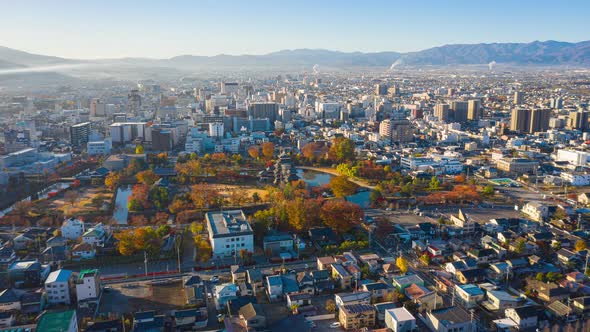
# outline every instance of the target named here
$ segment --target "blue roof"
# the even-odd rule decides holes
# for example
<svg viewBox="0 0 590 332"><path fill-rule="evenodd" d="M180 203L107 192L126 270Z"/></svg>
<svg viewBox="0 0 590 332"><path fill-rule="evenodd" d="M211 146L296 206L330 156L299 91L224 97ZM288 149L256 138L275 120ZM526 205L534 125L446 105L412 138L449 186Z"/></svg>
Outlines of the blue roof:
<svg viewBox="0 0 590 332"><path fill-rule="evenodd" d="M66 282L71 278L72 272L73 271L68 270L60 269L62 270L58 270L51 272L46 280L46 283L61 282Z"/></svg>
<svg viewBox="0 0 590 332"><path fill-rule="evenodd" d="M464 285L458 285L458 287L465 291L467 293L471 296L475 296L484 295L484 292L477 286L473 284L466 284Z"/></svg>

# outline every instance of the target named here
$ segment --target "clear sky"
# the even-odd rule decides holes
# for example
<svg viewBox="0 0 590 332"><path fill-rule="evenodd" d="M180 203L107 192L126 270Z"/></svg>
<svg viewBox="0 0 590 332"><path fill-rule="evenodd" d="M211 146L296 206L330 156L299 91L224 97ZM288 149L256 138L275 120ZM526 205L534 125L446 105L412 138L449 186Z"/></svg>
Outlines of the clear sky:
<svg viewBox="0 0 590 332"><path fill-rule="evenodd" d="M490 0L430 0L388 0L196 0L190 1L112 0L6 0L0 4L0 45L36 53L74 58L152 57L161 58L185 54L203 55L228 54L260 54L284 49L319 48L346 51L415 51L443 44L493 42L527 42L538 40L580 41L590 39L590 0Z"/></svg>

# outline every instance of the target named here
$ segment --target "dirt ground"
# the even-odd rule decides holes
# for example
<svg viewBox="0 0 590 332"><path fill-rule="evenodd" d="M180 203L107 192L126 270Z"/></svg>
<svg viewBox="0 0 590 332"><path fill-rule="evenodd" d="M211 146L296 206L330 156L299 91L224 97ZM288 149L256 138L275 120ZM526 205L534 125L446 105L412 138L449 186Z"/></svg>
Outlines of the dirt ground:
<svg viewBox="0 0 590 332"><path fill-rule="evenodd" d="M112 285L109 291L104 292L99 312L104 313L137 312L143 310L149 310L166 311L182 307L185 303L185 296L181 281L165 282L160 281L152 285L151 281L144 281L132 283Z"/></svg>
<svg viewBox="0 0 590 332"><path fill-rule="evenodd" d="M54 209L59 210L65 214L63 215L70 216L77 215L96 211L100 209L104 206L108 206L113 198L113 193L102 188L82 188L78 189L72 189L76 194L76 202L67 201L68 194L64 194L52 199L47 200L45 203L49 209Z"/></svg>

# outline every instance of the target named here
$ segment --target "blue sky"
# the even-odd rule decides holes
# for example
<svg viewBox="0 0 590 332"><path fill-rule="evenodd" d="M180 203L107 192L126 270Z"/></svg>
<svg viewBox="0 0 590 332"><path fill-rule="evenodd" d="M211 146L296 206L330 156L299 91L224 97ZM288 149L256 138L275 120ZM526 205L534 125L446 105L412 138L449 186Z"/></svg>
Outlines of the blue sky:
<svg viewBox="0 0 590 332"><path fill-rule="evenodd" d="M574 42L590 39L590 1L500 0L487 1L481 0L398 1L364 0L353 1L339 0L289 0L197 0L191 1L107 0L6 0L0 6L0 45L32 52L74 58L133 57L137 56L161 58L184 54L206 55L225 54L260 54L285 49L308 48L320 48L344 51L415 51L444 44L494 42L526 42L549 39Z"/></svg>

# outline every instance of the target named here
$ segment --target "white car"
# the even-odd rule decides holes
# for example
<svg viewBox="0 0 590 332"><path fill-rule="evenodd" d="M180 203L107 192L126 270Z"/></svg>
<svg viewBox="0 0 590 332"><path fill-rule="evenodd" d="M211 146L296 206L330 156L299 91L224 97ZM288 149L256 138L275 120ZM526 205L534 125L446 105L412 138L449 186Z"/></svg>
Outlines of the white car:
<svg viewBox="0 0 590 332"><path fill-rule="evenodd" d="M210 282L215 283L219 282L219 277L217 276L213 276L210 280Z"/></svg>
<svg viewBox="0 0 590 332"><path fill-rule="evenodd" d="M338 322L333 322L335 323L330 324L330 328L335 329L340 327L342 325Z"/></svg>

